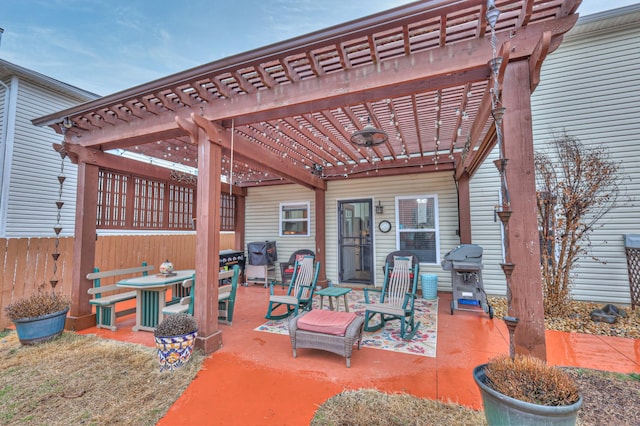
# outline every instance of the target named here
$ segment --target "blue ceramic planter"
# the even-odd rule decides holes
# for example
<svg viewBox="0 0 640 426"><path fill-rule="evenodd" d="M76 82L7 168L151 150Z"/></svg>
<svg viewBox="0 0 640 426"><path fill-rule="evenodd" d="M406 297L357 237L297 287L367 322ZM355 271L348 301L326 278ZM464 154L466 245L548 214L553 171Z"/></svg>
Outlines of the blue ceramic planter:
<svg viewBox="0 0 640 426"><path fill-rule="evenodd" d="M170 336L164 337L156 335L155 340L157 349L158 359L160 366L160 371L168 370L172 371L182 366L188 362L193 352L197 335L197 330L192 333L179 336Z"/></svg>
<svg viewBox="0 0 640 426"><path fill-rule="evenodd" d="M490 426L499 425L540 426L545 425L552 426L572 426L576 424L578 411L583 403L582 396L575 404L564 406L546 406L524 402L504 395L487 386L484 370L487 364L483 364L474 368L473 375L475 381L480 390L483 402L485 416Z"/></svg>
<svg viewBox="0 0 640 426"><path fill-rule="evenodd" d="M63 333L66 317L68 309L66 309L55 313L31 318L18 319L13 321L15 325L19 340L24 345L30 345L45 342L55 338Z"/></svg>

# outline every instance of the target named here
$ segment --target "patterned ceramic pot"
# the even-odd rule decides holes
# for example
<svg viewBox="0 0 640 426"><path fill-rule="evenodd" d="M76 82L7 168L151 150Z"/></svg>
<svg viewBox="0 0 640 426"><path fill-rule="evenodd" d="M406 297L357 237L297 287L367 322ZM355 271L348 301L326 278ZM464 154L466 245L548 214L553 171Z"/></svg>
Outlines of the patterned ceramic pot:
<svg viewBox="0 0 640 426"><path fill-rule="evenodd" d="M168 260L164 261L159 267L159 269L160 273L165 274L169 274L173 272L174 271L174 267L173 263Z"/></svg>
<svg viewBox="0 0 640 426"><path fill-rule="evenodd" d="M170 370L171 371L182 366L188 362L194 349L195 338L197 337L197 330L192 333L179 336L156 336L155 340L160 367L160 371Z"/></svg>

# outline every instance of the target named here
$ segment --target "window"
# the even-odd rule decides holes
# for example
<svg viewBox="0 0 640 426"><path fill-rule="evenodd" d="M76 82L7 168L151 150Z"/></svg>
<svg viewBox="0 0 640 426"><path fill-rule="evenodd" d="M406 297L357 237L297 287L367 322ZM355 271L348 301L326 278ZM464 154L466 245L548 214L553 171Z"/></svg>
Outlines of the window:
<svg viewBox="0 0 640 426"><path fill-rule="evenodd" d="M304 202L302 203L284 203L280 204L280 236L309 236L310 224L310 202Z"/></svg>
<svg viewBox="0 0 640 426"><path fill-rule="evenodd" d="M430 195L428 196L420 196L396 197L397 221L397 245L399 250L406 250L414 252L422 263L426 263L437 264L439 257L439 236L437 210L437 195Z"/></svg>

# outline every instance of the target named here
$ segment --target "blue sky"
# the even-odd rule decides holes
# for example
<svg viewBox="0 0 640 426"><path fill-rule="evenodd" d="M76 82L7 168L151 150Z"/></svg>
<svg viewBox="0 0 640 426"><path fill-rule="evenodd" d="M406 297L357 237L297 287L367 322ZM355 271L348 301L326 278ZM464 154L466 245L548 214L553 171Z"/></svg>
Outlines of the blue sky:
<svg viewBox="0 0 640 426"><path fill-rule="evenodd" d="M0 58L95 93L107 95L209 62L398 6L411 2L395 0L113 0L3 0L0 15L0 27L4 29L0 46ZM584 15L637 3L637 0L584 0L578 12Z"/></svg>

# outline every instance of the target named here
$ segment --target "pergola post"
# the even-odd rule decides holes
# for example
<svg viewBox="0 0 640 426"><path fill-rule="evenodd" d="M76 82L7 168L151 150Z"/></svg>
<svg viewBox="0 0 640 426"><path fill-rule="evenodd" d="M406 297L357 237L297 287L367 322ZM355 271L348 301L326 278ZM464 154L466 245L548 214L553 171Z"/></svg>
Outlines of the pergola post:
<svg viewBox="0 0 640 426"><path fill-rule="evenodd" d="M457 181L458 195L458 201L459 235L461 244L470 244L472 241L471 216L470 207L470 190L469 186L470 180L468 174L464 173Z"/></svg>
<svg viewBox="0 0 640 426"><path fill-rule="evenodd" d="M82 330L95 325L95 315L89 302L91 298L87 290L93 286L92 281L87 279L86 275L91 272L95 266L97 202L99 167L82 161L78 161L77 190L76 199L75 230L73 246L73 265L72 274L71 305L69 314L66 320L65 328L69 330Z"/></svg>
<svg viewBox="0 0 640 426"><path fill-rule="evenodd" d="M320 262L320 268L318 280L318 284L323 287L327 287L326 266L326 256L325 252L326 238L326 227L325 220L326 199L325 197L326 191L319 189L315 189L315 213L316 219L315 223L316 247L315 251L316 255L316 261Z"/></svg>
<svg viewBox="0 0 640 426"><path fill-rule="evenodd" d="M212 137L204 132L200 127L190 136L197 141L198 149L198 166L196 240L195 269L196 269L195 288L194 315L198 323L199 330L195 345L206 353L214 352L222 347L222 333L219 329L218 322L219 251L220 221L221 166L222 150L220 145L211 141Z"/></svg>
<svg viewBox="0 0 640 426"><path fill-rule="evenodd" d="M539 259L540 253L536 206L535 170L532 125L530 78L528 61L522 60L507 64L503 85L503 104L506 108L503 123L505 158L509 160L506 169L506 178L510 197L512 214L509 221L509 234L511 261L515 266L512 276L512 300L513 314L520 319L514 335L516 353L531 354L545 361L546 353L542 283L540 262L531 260Z"/></svg>

